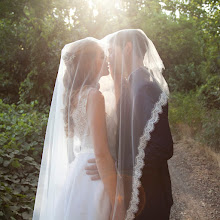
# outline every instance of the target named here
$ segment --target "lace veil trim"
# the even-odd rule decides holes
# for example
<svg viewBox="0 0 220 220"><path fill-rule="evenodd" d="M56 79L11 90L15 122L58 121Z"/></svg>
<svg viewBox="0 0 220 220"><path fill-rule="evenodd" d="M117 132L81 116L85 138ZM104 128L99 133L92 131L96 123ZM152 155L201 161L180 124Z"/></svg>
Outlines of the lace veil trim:
<svg viewBox="0 0 220 220"><path fill-rule="evenodd" d="M144 166L145 151L144 151L147 144L151 137L150 133L154 130L155 126L155 123L158 122L159 118L159 114L162 113L162 107L167 104L168 98L167 94L164 91L160 96L159 100L158 101L155 105L152 111L150 120L149 120L144 129L143 135L140 138L138 149L138 154L136 157L136 164L134 168L133 174L132 185L132 193L130 202L129 207L126 214L126 220L131 220L135 218L135 214L138 210L139 198L139 189L137 189L141 186L141 182L140 179L142 176L142 170Z"/></svg>

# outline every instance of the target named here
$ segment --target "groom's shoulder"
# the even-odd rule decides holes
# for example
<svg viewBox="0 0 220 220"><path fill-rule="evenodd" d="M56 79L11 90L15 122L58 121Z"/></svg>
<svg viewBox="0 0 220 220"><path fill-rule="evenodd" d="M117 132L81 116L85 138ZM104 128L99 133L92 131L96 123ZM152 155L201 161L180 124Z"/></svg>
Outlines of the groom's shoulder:
<svg viewBox="0 0 220 220"><path fill-rule="evenodd" d="M161 92L160 88L159 88L157 83L153 80L152 79L151 75L147 68L139 68L139 69L135 71L132 75L132 82L133 92L136 94L145 92L146 93L149 95L151 95L156 94Z"/></svg>
<svg viewBox="0 0 220 220"><path fill-rule="evenodd" d="M141 82L141 81L143 82L146 78L146 77L150 75L150 74L147 68L141 67L140 67L131 74L131 80L134 82L139 82L137 81Z"/></svg>

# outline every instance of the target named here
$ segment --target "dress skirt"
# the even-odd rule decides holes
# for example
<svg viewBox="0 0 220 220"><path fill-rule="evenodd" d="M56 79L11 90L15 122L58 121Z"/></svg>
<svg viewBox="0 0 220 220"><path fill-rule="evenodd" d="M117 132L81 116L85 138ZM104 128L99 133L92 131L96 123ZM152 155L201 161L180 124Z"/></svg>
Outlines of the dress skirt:
<svg viewBox="0 0 220 220"><path fill-rule="evenodd" d="M95 157L94 153L79 153L71 164L67 173L67 177L60 197L58 200L55 211L55 218L53 219L60 220L109 220L110 217L111 207L109 198L107 194L104 190L104 183L100 180L94 181L90 180L91 176L87 175L84 167L88 165L87 160Z"/></svg>

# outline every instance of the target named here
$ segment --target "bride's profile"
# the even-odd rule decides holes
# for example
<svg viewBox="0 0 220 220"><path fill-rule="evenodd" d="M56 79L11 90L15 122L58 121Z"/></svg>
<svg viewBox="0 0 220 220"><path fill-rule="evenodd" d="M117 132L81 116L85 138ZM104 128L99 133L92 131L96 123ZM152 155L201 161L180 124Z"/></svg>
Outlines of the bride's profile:
<svg viewBox="0 0 220 220"><path fill-rule="evenodd" d="M33 216L33 220L67 220L71 219L88 220L109 220L114 205L117 179L114 161L114 141L115 137L112 132L114 120L108 118L110 113L106 114L105 98L99 90L99 78L108 74L108 68L104 51L99 41L93 38L86 38L66 45L62 50L61 59L52 101L45 139L40 172ZM95 158L101 179L100 181L91 181L90 177L86 174L85 167L89 158Z"/></svg>

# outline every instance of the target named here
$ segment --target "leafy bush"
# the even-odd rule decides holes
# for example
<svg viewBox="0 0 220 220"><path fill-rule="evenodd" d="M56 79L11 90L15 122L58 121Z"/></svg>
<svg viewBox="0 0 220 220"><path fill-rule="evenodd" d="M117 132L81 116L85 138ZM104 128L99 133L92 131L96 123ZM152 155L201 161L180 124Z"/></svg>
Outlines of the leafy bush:
<svg viewBox="0 0 220 220"><path fill-rule="evenodd" d="M36 110L37 101L30 104L11 105L3 103L0 98L0 132L0 145L1 143L0 155L0 219L30 219L32 215L34 201L38 179L42 149L46 126L48 113L41 113Z"/></svg>
<svg viewBox="0 0 220 220"><path fill-rule="evenodd" d="M209 146L211 146L215 151L220 152L220 110L213 110L211 111L207 111L207 113L206 117L203 118L202 123L202 130L201 137L200 137L203 142Z"/></svg>
<svg viewBox="0 0 220 220"><path fill-rule="evenodd" d="M220 110L207 108L199 98L198 92L192 92L187 94L181 93L173 93L171 97L170 103L169 116L171 126L174 130L178 130L178 126L182 124L186 124L191 128L192 134L195 138L211 147L214 151L220 151Z"/></svg>
<svg viewBox="0 0 220 220"><path fill-rule="evenodd" d="M203 100L205 105L209 108L213 108L220 109L220 76L216 75L217 76L213 76L208 79L206 84L202 85L200 89L199 88L199 93L198 95L201 100Z"/></svg>
<svg viewBox="0 0 220 220"><path fill-rule="evenodd" d="M195 92L191 92L187 94L181 93L176 93L172 94L170 102L170 107L169 111L170 121L172 126L175 126L181 123L185 123L191 127L194 131L201 129L202 125L202 119L205 115L205 111L201 105L202 104L198 102L197 97Z"/></svg>
<svg viewBox="0 0 220 220"><path fill-rule="evenodd" d="M199 71L197 66L192 63L190 63L186 65L184 64L176 65L165 71L165 75L167 75L169 85L172 91L183 92L187 92L192 90L196 90L196 88L202 84L202 76Z"/></svg>

